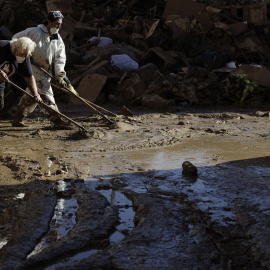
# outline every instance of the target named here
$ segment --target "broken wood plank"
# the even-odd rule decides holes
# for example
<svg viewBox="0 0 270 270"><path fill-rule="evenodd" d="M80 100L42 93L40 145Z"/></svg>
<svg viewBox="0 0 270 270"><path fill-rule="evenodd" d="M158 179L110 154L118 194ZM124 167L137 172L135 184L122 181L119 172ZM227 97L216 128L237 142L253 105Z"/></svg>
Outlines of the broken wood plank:
<svg viewBox="0 0 270 270"><path fill-rule="evenodd" d="M105 60L101 62L91 68L92 69L87 70L82 74L78 76L78 77L71 81L71 84L74 85L78 82L87 74L97 70L98 69L102 67L108 63L108 62L109 61Z"/></svg>
<svg viewBox="0 0 270 270"><path fill-rule="evenodd" d="M74 28L76 29L87 30L95 32L98 32L99 27L95 27L81 26L76 25ZM111 31L123 29L125 28L102 28L103 31Z"/></svg>
<svg viewBox="0 0 270 270"><path fill-rule="evenodd" d="M98 61L101 59L101 56L97 56L96 58L87 65L82 68L79 72L80 73L84 72L85 71L86 71Z"/></svg>
<svg viewBox="0 0 270 270"><path fill-rule="evenodd" d="M82 79L79 84L76 90L80 96L81 97L91 102L95 102L97 98L104 86L107 80L107 76L106 76L99 74L93 74L87 73ZM73 100L74 103L77 103L77 100Z"/></svg>
<svg viewBox="0 0 270 270"><path fill-rule="evenodd" d="M85 16L86 11L84 10L83 10L80 18L78 22L80 22L80 24L83 20Z"/></svg>

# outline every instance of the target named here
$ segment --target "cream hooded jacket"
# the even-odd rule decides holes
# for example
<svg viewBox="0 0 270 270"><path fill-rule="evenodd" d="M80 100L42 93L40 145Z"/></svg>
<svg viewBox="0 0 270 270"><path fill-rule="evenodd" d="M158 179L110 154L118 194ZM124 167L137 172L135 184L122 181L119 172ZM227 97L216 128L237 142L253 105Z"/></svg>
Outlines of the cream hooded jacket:
<svg viewBox="0 0 270 270"><path fill-rule="evenodd" d="M58 39L52 39L50 42L50 37L47 30L46 25L41 24L36 27L32 27L18 33L14 35L14 38L19 38L24 36L31 38L35 42L37 46L32 54L32 59L33 57L34 62L41 66L45 69L49 71L53 62L55 66L55 75L65 75L64 69L66 61L65 46L63 41L60 35L58 33Z"/></svg>
<svg viewBox="0 0 270 270"><path fill-rule="evenodd" d="M33 62L42 67L49 72L52 73L52 63L54 63L54 71L55 75L61 75L65 76L66 74L64 69L66 61L65 46L63 40L58 33L58 39L51 39L45 25L41 24L36 27L32 27L18 33L13 36L15 38L28 37L34 41L37 45L32 55ZM47 95L53 98L53 94L52 89L50 83L50 78L41 71L34 65L32 63L32 68L34 77L35 77L39 93Z"/></svg>

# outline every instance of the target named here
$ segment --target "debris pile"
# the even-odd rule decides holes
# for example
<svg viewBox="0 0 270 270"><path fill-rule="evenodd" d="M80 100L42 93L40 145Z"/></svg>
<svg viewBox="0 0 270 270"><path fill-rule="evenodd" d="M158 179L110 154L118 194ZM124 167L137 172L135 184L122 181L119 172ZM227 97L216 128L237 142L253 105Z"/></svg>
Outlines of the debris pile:
<svg viewBox="0 0 270 270"><path fill-rule="evenodd" d="M208 106L219 105L232 105L265 108L269 107L270 67L270 30L268 21L269 1L238 1L234 0L222 1L194 1L190 0L172 1L153 0L149 1L131 0L88 1L84 0L51 0L46 2L38 0L11 1L0 1L1 12L0 17L1 24L0 33L2 39L10 39L12 34L31 26L35 26L45 19L49 10L60 10L65 16L60 33L65 42L67 55L66 71L71 82L81 97L95 103L113 102L114 104L143 106L157 110L179 110L185 106L196 105ZM76 103L75 99L66 97L65 101Z"/></svg>

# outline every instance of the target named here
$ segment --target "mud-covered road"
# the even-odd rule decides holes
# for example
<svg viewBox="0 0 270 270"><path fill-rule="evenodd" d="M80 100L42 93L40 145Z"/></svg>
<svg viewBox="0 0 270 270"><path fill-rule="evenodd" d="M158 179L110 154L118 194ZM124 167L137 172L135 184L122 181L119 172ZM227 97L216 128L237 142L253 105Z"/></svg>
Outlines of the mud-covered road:
<svg viewBox="0 0 270 270"><path fill-rule="evenodd" d="M25 128L12 128L9 120L0 120L1 151L0 162L0 270L23 269L79 269L189 269L270 269L270 158L269 153L270 129L269 112L235 108L217 109L205 109L193 108L175 113L160 113L131 109L135 117L109 117L115 124L111 125L81 106L77 107L76 118L67 105L60 110L87 129L88 137L83 137L76 126L63 130L51 128L49 123L38 111L25 121L32 126ZM198 169L197 176L182 175L182 164L185 160L192 162Z"/></svg>

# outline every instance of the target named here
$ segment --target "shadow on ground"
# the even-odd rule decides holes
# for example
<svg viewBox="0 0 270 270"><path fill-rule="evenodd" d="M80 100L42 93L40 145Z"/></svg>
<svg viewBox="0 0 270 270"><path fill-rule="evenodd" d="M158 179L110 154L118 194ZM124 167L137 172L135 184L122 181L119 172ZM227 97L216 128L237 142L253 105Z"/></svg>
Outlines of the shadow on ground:
<svg viewBox="0 0 270 270"><path fill-rule="evenodd" d="M228 162L212 166L199 167L197 177L183 177L181 168L172 170L153 170L145 172L104 175L83 179L66 179L57 182L43 181L33 181L29 183L15 186L0 186L0 218L1 222L0 241L0 270L14 269L142 269L270 269L270 221L269 217L270 211L269 203L270 157L265 157ZM121 221L121 212L124 208L114 203L116 191L125 195L132 204L135 215L133 220L135 228L121 232L126 235L118 242L112 243L110 238ZM58 222L64 229L65 233L58 230L50 228ZM37 245L41 243L46 236L46 245L37 250ZM56 219L56 209L61 210Z"/></svg>

